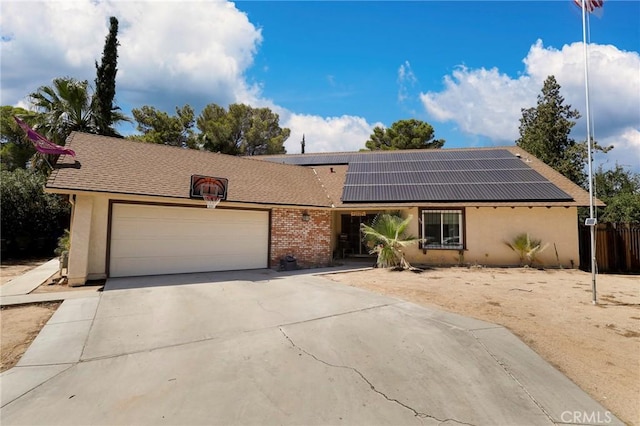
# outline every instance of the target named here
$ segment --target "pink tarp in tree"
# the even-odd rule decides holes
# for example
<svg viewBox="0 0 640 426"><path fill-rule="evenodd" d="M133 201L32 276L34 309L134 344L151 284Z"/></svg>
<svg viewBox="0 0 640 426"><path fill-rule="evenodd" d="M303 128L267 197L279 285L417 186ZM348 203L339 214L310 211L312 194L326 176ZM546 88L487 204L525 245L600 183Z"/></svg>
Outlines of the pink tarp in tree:
<svg viewBox="0 0 640 426"><path fill-rule="evenodd" d="M56 144L39 134L32 129L24 122L20 119L14 116L14 118L17 123L25 132L29 140L31 140L37 151L45 154L62 155L69 155L75 158L75 152L72 150Z"/></svg>

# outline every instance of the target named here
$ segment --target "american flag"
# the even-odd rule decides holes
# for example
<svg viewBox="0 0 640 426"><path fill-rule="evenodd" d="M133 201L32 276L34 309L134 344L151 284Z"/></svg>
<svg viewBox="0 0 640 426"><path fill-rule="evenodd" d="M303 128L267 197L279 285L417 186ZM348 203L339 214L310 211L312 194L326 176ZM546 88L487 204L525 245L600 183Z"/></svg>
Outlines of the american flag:
<svg viewBox="0 0 640 426"><path fill-rule="evenodd" d="M590 13L594 11L598 8L602 8L604 3L604 0L573 0L576 5L581 8L584 6L586 9L586 11L590 12Z"/></svg>

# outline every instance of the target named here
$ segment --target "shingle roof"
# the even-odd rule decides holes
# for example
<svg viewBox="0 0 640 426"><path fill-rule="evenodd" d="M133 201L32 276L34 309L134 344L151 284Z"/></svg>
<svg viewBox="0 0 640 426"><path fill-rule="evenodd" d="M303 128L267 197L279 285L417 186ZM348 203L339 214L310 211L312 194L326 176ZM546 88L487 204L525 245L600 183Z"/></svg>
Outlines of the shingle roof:
<svg viewBox="0 0 640 426"><path fill-rule="evenodd" d="M68 137L66 146L76 152L76 158L61 155L47 183L47 188L53 192L89 191L189 199L190 179L193 174L225 178L229 179L227 201L234 202L325 207L332 206L328 196L312 169L253 160L246 158L155 144L149 144L122 139L75 132Z"/></svg>
<svg viewBox="0 0 640 426"><path fill-rule="evenodd" d="M523 170L500 173L505 182L516 175L522 180L544 183L559 194L555 199L523 199L504 197L500 199L431 199L424 195L410 200L392 199L360 199L357 204L343 200L346 185L356 185L364 179L364 183L385 182L385 176L363 176L356 166L349 175L349 163L379 163L386 153L364 152L245 157L237 157L213 153L75 132L67 139L67 146L76 152L76 158L61 156L46 186L51 192L89 191L188 199L191 174L229 178L227 201L234 202L322 207L363 208L383 208L407 206L441 206L456 203L468 206L589 206L589 196L587 192L539 160L517 147L395 151L394 157L419 160L433 155L444 156L437 166L447 164L447 158L491 158L497 149L505 151L511 162L521 162L526 165ZM385 175L400 181L410 174L400 177L394 172ZM458 180L456 173L445 172L449 179ZM416 178L428 181L434 176L427 175ZM411 182L416 188L425 183ZM441 172L437 179L446 179ZM385 167L378 164L373 168ZM393 182L386 182L392 188ZM482 171L476 178L481 179Z"/></svg>
<svg viewBox="0 0 640 426"><path fill-rule="evenodd" d="M336 207L353 207L355 201L359 207L402 206L414 205L429 206L439 206L455 203L471 206L503 205L512 206L589 206L589 197L587 192L545 164L518 147L505 147L369 152L307 154L270 156L259 158L274 162L310 166L315 168ZM477 165L471 166L459 164L465 162ZM391 166L392 173L383 173ZM484 179L485 184L477 184Z"/></svg>

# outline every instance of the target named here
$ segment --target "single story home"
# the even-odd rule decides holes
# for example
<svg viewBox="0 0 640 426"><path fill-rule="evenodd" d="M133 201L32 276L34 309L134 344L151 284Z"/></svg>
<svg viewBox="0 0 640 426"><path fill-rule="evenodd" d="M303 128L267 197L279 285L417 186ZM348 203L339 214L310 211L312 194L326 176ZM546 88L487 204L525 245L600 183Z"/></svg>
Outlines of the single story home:
<svg viewBox="0 0 640 426"><path fill-rule="evenodd" d="M367 256L369 251L361 242L360 225L371 221L380 212L394 211L413 218L409 231L423 241L406 251L407 260L416 264L440 264L519 265L519 257L505 243L524 231L550 245L539 257L547 266L577 267L579 261L577 207L589 205L589 194L528 153L516 147L366 152L240 157L75 132L69 136L66 146L74 150L77 156L60 156L45 188L49 192L68 195L72 208L68 278L71 285L84 285L88 280L128 276L268 268L278 267L284 256L293 255L301 267L329 266L336 257ZM208 208L204 198L220 197L216 209Z"/></svg>

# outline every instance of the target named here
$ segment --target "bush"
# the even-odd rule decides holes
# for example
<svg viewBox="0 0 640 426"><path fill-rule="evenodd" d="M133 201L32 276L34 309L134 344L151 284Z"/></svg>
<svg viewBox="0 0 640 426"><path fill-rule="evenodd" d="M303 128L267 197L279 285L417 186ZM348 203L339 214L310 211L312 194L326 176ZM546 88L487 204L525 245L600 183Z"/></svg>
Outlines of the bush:
<svg viewBox="0 0 640 426"><path fill-rule="evenodd" d="M57 242L57 246L53 253L57 255L57 256L61 256L65 253L69 254L68 253L70 249L70 233L69 229L65 229L63 235L58 238Z"/></svg>
<svg viewBox="0 0 640 426"><path fill-rule="evenodd" d="M58 239L69 225L70 213L70 206L67 200L60 195L44 193L44 185L46 181L46 176L29 170L17 169L13 171L0 170L0 201L1 211L0 218L1 226L0 233L2 240L3 256L26 257L37 255L52 255Z"/></svg>

